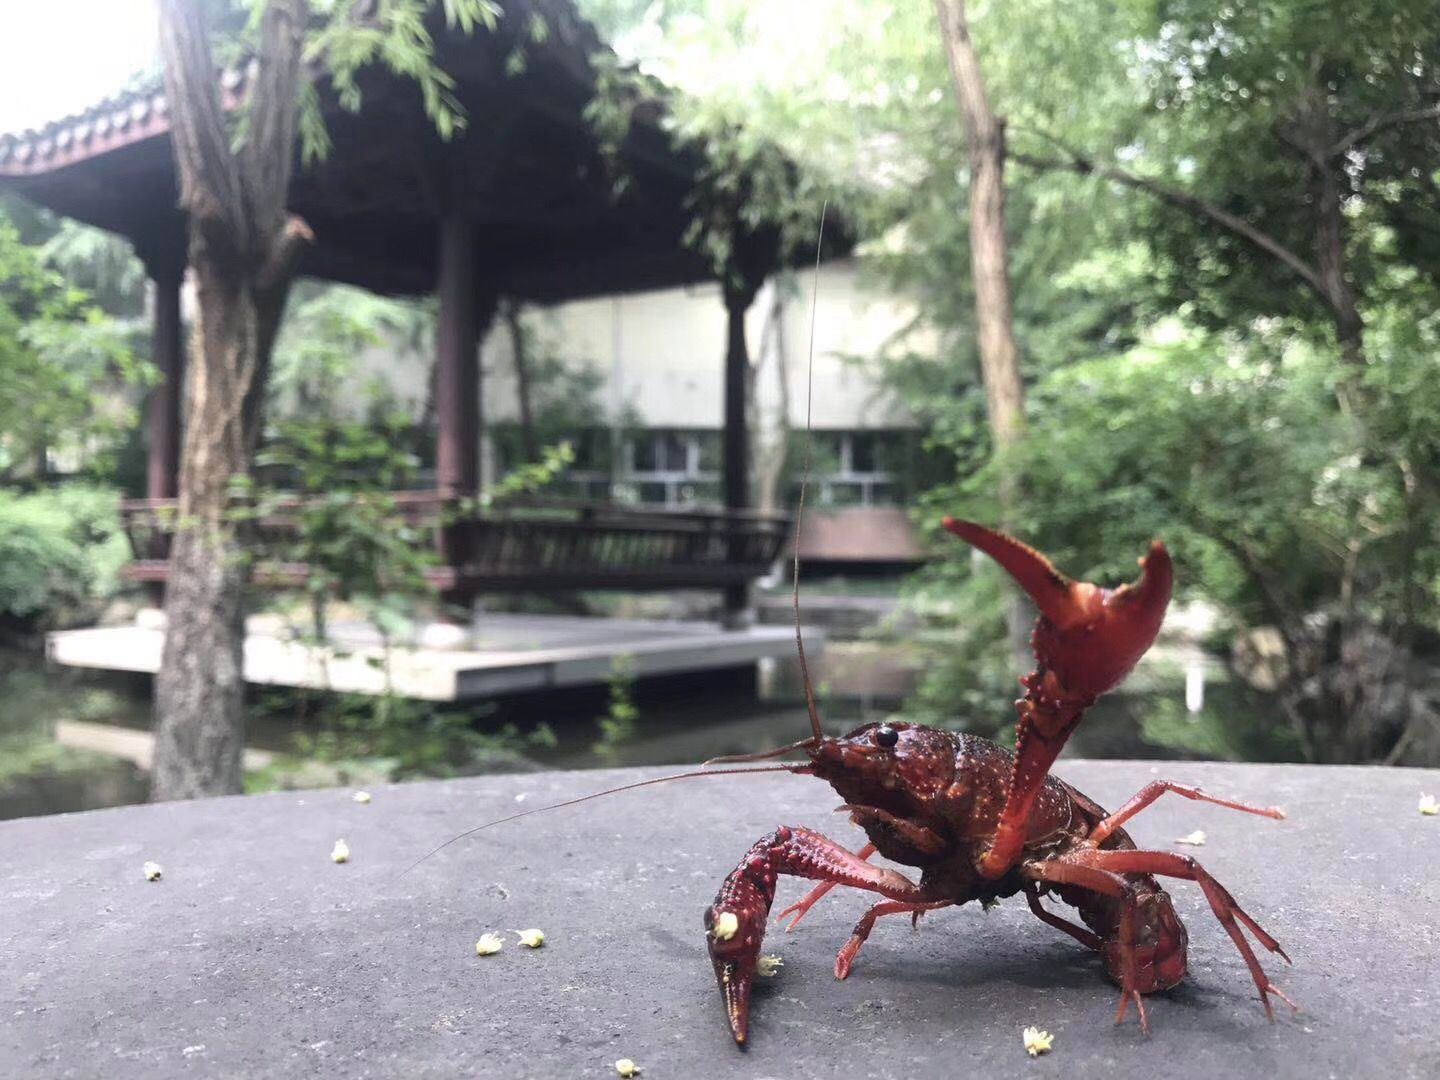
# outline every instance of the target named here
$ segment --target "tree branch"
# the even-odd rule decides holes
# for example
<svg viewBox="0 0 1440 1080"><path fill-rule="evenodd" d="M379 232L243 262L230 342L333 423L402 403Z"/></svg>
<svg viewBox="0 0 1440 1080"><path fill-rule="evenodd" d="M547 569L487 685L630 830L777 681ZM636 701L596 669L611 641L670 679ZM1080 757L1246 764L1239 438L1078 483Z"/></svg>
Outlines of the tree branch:
<svg viewBox="0 0 1440 1080"><path fill-rule="evenodd" d="M1330 158L1341 156L1358 144L1380 131L1390 127L1428 120L1440 120L1440 103L1428 107L1375 115L1365 122L1345 135L1329 149L1328 154Z"/></svg>
<svg viewBox="0 0 1440 1080"><path fill-rule="evenodd" d="M306 222L297 215L289 215L284 226L272 243L268 256L262 265L256 279L260 290L267 291L288 285L296 265L303 252L314 243L314 234Z"/></svg>
<svg viewBox="0 0 1440 1080"><path fill-rule="evenodd" d="M262 17L256 70L248 91L250 112L245 141L239 153L242 170L241 176L255 238L266 245L278 234L291 235L292 230L282 229L295 151L297 118L303 74L301 62L308 5L305 0L268 0ZM263 257L267 263L285 254L263 250Z"/></svg>
<svg viewBox="0 0 1440 1080"><path fill-rule="evenodd" d="M1334 306L1318 271L1305 260L1271 236L1237 216L1197 196L1136 175L1116 166L1097 161L1064 147L1068 158L1050 159L1012 152L1010 156L1015 162L1040 170L1068 170L1078 174L1099 176L1150 195L1166 203L1209 220L1290 269L1330 308Z"/></svg>

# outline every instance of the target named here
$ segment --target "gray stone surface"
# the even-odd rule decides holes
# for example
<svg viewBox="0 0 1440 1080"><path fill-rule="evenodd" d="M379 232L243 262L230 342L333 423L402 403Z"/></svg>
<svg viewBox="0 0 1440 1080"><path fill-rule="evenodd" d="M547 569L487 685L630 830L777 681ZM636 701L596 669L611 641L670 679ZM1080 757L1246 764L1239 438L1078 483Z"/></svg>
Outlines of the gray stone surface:
<svg viewBox="0 0 1440 1080"><path fill-rule="evenodd" d="M399 871L442 838L486 819L638 776L632 771L493 777L375 789L372 805L357 805L344 790L138 807L0 824L0 1075L7 1077L609 1077L616 1057L636 1059L645 1078L960 1077L1440 1077L1436 872L1440 864L1440 819L1416 813L1421 791L1440 792L1434 771L1067 761L1058 772L1112 806L1159 772L1241 798L1283 804L1292 816L1279 824L1167 796L1135 823L1137 841L1161 846L1200 827L1210 840L1194 852L1290 950L1293 969L1276 960L1273 976L1304 1008L1267 1024L1237 953L1188 883L1171 890L1191 933L1191 976L1180 989L1150 999L1152 1036L1110 1022L1117 994L1093 956L1032 917L1018 898L985 915L974 906L931 914L914 933L899 919L879 926L847 983L832 980L831 959L866 902L854 893L828 896L796 933L769 938L786 966L756 999L749 1052L731 1044L705 954L700 918L719 881L751 842L778 823L809 823L845 841L859 835L831 811L836 799L818 780L781 776L689 781L633 792L512 823L456 844L404 877ZM476 958L473 945L483 930L534 927L547 931L547 945ZM1031 1061L1021 1050L1021 1029L1032 1023L1056 1035L1053 1054ZM329 854L336 837L348 840L353 861L334 865ZM147 884L140 869L147 858L163 864L164 880ZM800 895L803 883L785 881L780 903Z"/></svg>

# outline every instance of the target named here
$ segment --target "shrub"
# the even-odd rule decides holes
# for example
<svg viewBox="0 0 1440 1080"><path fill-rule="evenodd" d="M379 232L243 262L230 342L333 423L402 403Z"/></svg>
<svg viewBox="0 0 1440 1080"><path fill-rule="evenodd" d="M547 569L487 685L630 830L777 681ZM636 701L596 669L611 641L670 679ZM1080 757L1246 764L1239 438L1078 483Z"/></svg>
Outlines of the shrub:
<svg viewBox="0 0 1440 1080"><path fill-rule="evenodd" d="M27 494L0 490L0 623L19 630L60 625L85 617L117 589L120 567L129 557L128 546L121 528L116 491L87 485L68 485Z"/></svg>

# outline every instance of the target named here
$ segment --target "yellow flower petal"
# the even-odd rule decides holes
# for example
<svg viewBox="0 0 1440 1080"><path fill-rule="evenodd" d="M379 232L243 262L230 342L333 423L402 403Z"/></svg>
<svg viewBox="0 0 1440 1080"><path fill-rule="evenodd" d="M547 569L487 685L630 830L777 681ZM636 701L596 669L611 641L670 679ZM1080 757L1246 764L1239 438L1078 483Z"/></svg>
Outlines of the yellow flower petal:
<svg viewBox="0 0 1440 1080"><path fill-rule="evenodd" d="M498 933L488 932L483 934L478 940L475 947L476 954L480 956L492 955L499 952L503 947L503 940Z"/></svg>
<svg viewBox="0 0 1440 1080"><path fill-rule="evenodd" d="M716 918L711 933L716 940L730 940L738 932L739 924L738 917L732 912L723 912Z"/></svg>
<svg viewBox="0 0 1440 1080"><path fill-rule="evenodd" d="M535 928L514 931L519 937L521 943L526 946L533 949L541 947L545 940L545 936L542 930Z"/></svg>
<svg viewBox="0 0 1440 1080"><path fill-rule="evenodd" d="M370 804L372 797L367 791L357 791L352 794L352 800L359 804Z"/></svg>
<svg viewBox="0 0 1440 1080"><path fill-rule="evenodd" d="M151 861L146 861L143 865L142 869L144 876L147 881L154 881L159 880L162 876L162 868L157 862Z"/></svg>
<svg viewBox="0 0 1440 1080"><path fill-rule="evenodd" d="M1440 814L1440 801L1433 795L1426 794L1421 796L1418 807L1420 813L1429 816Z"/></svg>
<svg viewBox="0 0 1440 1080"><path fill-rule="evenodd" d="M1025 1050L1033 1057L1051 1050L1054 1037L1049 1033L1032 1026L1024 1029L1022 1037Z"/></svg>
<svg viewBox="0 0 1440 1080"><path fill-rule="evenodd" d="M350 852L348 845L344 839L337 839L332 850L331 855L332 860L336 863L344 863L348 861L350 857Z"/></svg>
<svg viewBox="0 0 1440 1080"><path fill-rule="evenodd" d="M624 1058L615 1061L615 1069L619 1076L629 1078L639 1075L641 1071L639 1066L632 1059Z"/></svg>

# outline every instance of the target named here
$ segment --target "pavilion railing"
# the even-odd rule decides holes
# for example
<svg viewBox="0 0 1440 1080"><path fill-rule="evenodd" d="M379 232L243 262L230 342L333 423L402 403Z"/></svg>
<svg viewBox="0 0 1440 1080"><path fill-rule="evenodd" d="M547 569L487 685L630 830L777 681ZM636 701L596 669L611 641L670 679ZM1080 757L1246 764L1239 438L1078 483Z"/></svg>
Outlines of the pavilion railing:
<svg viewBox="0 0 1440 1080"><path fill-rule="evenodd" d="M407 524L438 551L437 562L426 570L431 584L447 595L497 591L719 587L747 582L768 572L788 541L791 519L784 514L713 509L672 509L529 497L488 506L431 492L401 492L390 494L398 524ZM265 515L247 519L257 584L283 586L303 583L308 568L283 558L297 532L298 500L267 500ZM177 508L174 500L127 500L122 505L122 520L136 558L124 572L133 581L164 582Z"/></svg>

